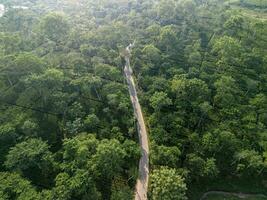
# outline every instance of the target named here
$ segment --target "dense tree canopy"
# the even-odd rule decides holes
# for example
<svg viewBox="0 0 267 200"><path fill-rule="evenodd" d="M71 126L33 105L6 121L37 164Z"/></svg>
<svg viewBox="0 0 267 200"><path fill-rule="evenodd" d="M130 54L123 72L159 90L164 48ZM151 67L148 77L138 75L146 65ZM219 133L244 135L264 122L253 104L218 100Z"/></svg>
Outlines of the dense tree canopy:
<svg viewBox="0 0 267 200"><path fill-rule="evenodd" d="M79 200L100 199L123 200L132 198L138 173L138 166L140 155L136 122L123 73L124 61L123 57L124 49L129 43L136 42L130 57L139 98L144 114L150 142L150 168L151 172L149 198L157 200L180 199L199 199L201 193L210 190L236 190L240 188L252 193L261 192L266 194L267 162L267 32L266 4L264 0L119 0L79 0L75 1L59 0L38 0L34 1L14 0L0 0L6 9L4 14L0 19L0 200L23 200L40 199ZM251 183L249 188L242 184Z"/></svg>

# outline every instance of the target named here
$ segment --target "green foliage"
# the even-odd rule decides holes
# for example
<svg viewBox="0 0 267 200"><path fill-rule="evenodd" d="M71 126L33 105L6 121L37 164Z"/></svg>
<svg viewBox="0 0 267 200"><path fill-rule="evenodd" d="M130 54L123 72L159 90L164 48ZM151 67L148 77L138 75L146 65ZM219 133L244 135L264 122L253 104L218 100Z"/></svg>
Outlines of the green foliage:
<svg viewBox="0 0 267 200"><path fill-rule="evenodd" d="M214 97L214 103L222 108L227 108L236 104L237 102L238 104L238 89L236 85L235 81L232 77L228 77L224 76L222 77L214 83L216 90L216 94Z"/></svg>
<svg viewBox="0 0 267 200"><path fill-rule="evenodd" d="M12 54L17 52L20 51L21 45L21 40L19 36L14 34L0 33L0 41L1 47L0 49L1 53L8 54Z"/></svg>
<svg viewBox="0 0 267 200"><path fill-rule="evenodd" d="M0 21L0 165L1 172L0 194L3 199L121 199L130 199L134 193L140 155L137 130L127 86L123 77L123 51L126 46L135 41L135 45L131 54L131 62L138 95L149 131L150 148L151 190L151 199L186 199L185 194L190 199L199 199L199 191L224 189L234 191L261 192L267 175L266 165L267 153L267 78L266 35L267 29L264 0L243 0L238 3L215 0L199 1L195 0L177 1L172 0L112 1L55 1L51 0L41 1L1 0L7 9ZM29 7L12 8L19 5ZM243 185L252 181L251 186Z"/></svg>
<svg viewBox="0 0 267 200"><path fill-rule="evenodd" d="M151 154L151 161L152 165L160 165L172 167L177 167L179 162L179 158L181 154L180 150L175 146L173 147L168 147L161 145L163 146L153 146L153 148Z"/></svg>
<svg viewBox="0 0 267 200"><path fill-rule="evenodd" d="M94 135L90 135L82 134L78 136L71 139L68 139L64 141L63 146L63 153L62 158L63 160L62 167L64 170L72 172L74 170L81 168L85 168L89 159L96 153L96 149L98 144L98 142Z"/></svg>
<svg viewBox="0 0 267 200"><path fill-rule="evenodd" d="M125 184L123 181L118 178L119 179L115 179L112 186L112 191L111 200L117 200L132 199L134 194L133 195L133 191L126 185Z"/></svg>
<svg viewBox="0 0 267 200"><path fill-rule="evenodd" d="M158 63L160 60L160 50L153 45L147 45L147 47L146 45L142 51L143 56L144 54L144 59L146 60L154 63Z"/></svg>
<svg viewBox="0 0 267 200"><path fill-rule="evenodd" d="M151 186L150 191L151 189L151 199L156 200L156 199L173 200L185 200L187 199L185 195L187 188L183 178L179 175L175 169L170 169L162 167L162 168L154 170L150 178Z"/></svg>
<svg viewBox="0 0 267 200"><path fill-rule="evenodd" d="M198 179L199 177L214 178L218 175L218 169L216 165L216 159L212 158L208 158L205 160L199 156L195 154L189 154L187 160L186 165L188 166L189 170L191 173L192 178Z"/></svg>
<svg viewBox="0 0 267 200"><path fill-rule="evenodd" d="M151 107L156 111L160 111L163 108L168 106L172 104L171 99L167 97L167 94L163 92L157 92L155 93L154 93L150 100Z"/></svg>
<svg viewBox="0 0 267 200"><path fill-rule="evenodd" d="M43 18L40 23L40 28L43 35L49 39L53 41L57 42L61 41L65 39L69 31L69 26L67 21L63 15L56 13L50 13L43 17Z"/></svg>
<svg viewBox="0 0 267 200"><path fill-rule="evenodd" d="M224 200L226 198L230 200L238 200L242 199L233 195L208 195L207 198L204 199L209 200ZM264 200L267 198L261 197L249 197L245 199L252 200Z"/></svg>
<svg viewBox="0 0 267 200"><path fill-rule="evenodd" d="M49 150L49 146L46 143L39 139L30 139L23 142L11 148L6 158L7 158L4 164L9 169L13 171L17 171L21 173L30 179L34 182L38 182L45 185L49 184L50 178L49 176L53 173L53 164L54 160L53 159L52 154Z"/></svg>
<svg viewBox="0 0 267 200"><path fill-rule="evenodd" d="M267 7L267 3L263 0L240 0L242 4L244 4L248 6L253 6L262 8L266 8Z"/></svg>
<svg viewBox="0 0 267 200"><path fill-rule="evenodd" d="M122 170L124 159L126 155L126 153L122 146L117 140L113 139L114 140L102 140L98 146L96 150L96 154L92 157L92 161L90 163L91 167L97 174L97 176L101 176L106 178L108 179L113 177L119 174Z"/></svg>
<svg viewBox="0 0 267 200"><path fill-rule="evenodd" d="M0 198L4 200L14 199L23 200L33 200L35 199L38 200L42 198L40 196L35 189L28 180L24 179L19 175L15 173L1 172L0 175Z"/></svg>
<svg viewBox="0 0 267 200"><path fill-rule="evenodd" d="M236 169L238 173L247 173L249 174L260 173L265 166L264 167L263 157L257 152L253 150L243 150L243 151L236 153L235 157L237 164L237 169Z"/></svg>
<svg viewBox="0 0 267 200"><path fill-rule="evenodd" d="M49 153L48 145L44 142L38 139L30 139L18 144L14 147L12 147L7 156L7 159L5 163L6 167L10 169L17 170L22 170L20 171L26 170L33 166L37 167L41 169L46 165L51 162L52 162L52 155L50 151Z"/></svg>
<svg viewBox="0 0 267 200"><path fill-rule="evenodd" d="M74 198L85 199L87 200L92 199L100 199L100 195L96 188L92 179L87 171L83 170L78 170L78 171L74 173L71 177L66 173L59 173L56 178L56 185L54 189L53 187L53 199L66 200Z"/></svg>
<svg viewBox="0 0 267 200"><path fill-rule="evenodd" d="M4 159L9 150L9 148L15 144L17 136L15 128L11 124L8 124L0 126L0 142L1 146L0 147L0 155L1 159L0 164L2 165L4 161Z"/></svg>

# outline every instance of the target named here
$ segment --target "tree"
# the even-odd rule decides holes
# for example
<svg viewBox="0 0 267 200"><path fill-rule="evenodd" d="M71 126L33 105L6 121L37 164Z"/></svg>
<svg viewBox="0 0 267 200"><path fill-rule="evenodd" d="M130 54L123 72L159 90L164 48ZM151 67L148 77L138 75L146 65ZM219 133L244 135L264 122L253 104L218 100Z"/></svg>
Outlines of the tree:
<svg viewBox="0 0 267 200"><path fill-rule="evenodd" d="M159 146L153 145L153 147L151 153L151 163L154 165L159 165L173 167L173 168L178 167L178 164L180 159L181 153L178 147L174 146L172 147L162 146L164 145Z"/></svg>
<svg viewBox="0 0 267 200"><path fill-rule="evenodd" d="M28 39L29 36L34 36L31 34L31 30L33 29L34 24L38 23L37 22L36 13L35 13L30 9L17 9L11 8L13 9L9 9L8 12L5 13L5 17L1 20L2 22L4 32L17 33L23 37L23 38Z"/></svg>
<svg viewBox="0 0 267 200"><path fill-rule="evenodd" d="M51 111L55 113L62 113L65 109L68 102L67 99L62 90L64 81L64 73L61 71L57 69L53 68L49 69L47 69L41 74L34 74L30 75L25 78L24 82L26 86L31 87L35 89L31 94L32 95L27 94L25 98L37 98L38 102L34 102L39 104L42 108L46 109L46 111Z"/></svg>
<svg viewBox="0 0 267 200"><path fill-rule="evenodd" d="M208 120L204 121L204 116L207 110L202 108L209 108L205 104L209 101L210 91L208 85L203 81L199 79L195 78L192 79L186 78L186 75L177 75L172 79L171 86L172 93L176 96L174 103L175 107L179 110L179 114L181 115L188 127L192 128L193 130L197 128L201 128L208 123Z"/></svg>
<svg viewBox="0 0 267 200"><path fill-rule="evenodd" d="M7 154L11 146L15 145L18 135L17 135L15 127L9 123L0 126L0 161L0 166L2 167L3 162L4 164L5 157Z"/></svg>
<svg viewBox="0 0 267 200"><path fill-rule="evenodd" d="M211 133L207 133L203 135L202 141L202 145L205 152L208 153L212 154L216 152L217 151L219 147L219 143L217 138L212 134Z"/></svg>
<svg viewBox="0 0 267 200"><path fill-rule="evenodd" d="M236 86L236 81L231 77L227 76L223 76L215 82L214 85L216 89L216 94L214 97L214 103L215 105L220 107L221 108L228 108L238 103L238 94L239 92L237 84Z"/></svg>
<svg viewBox="0 0 267 200"><path fill-rule="evenodd" d="M99 200L101 196L99 192L98 192L96 188L95 183L87 170L78 170L71 176L66 173L59 173L56 178L56 184L54 189L53 187L53 199L64 200L70 200L74 198L78 199L89 200L94 199Z"/></svg>
<svg viewBox="0 0 267 200"><path fill-rule="evenodd" d="M142 51L143 55L143 58L149 62L153 62L151 63L158 65L161 59L160 50L153 45L151 44L150 45L146 45L143 49Z"/></svg>
<svg viewBox="0 0 267 200"><path fill-rule="evenodd" d="M112 186L112 191L111 200L119 200L132 199L134 194L133 193L132 189L128 186L126 184L122 178L120 177L118 177L114 179Z"/></svg>
<svg viewBox="0 0 267 200"><path fill-rule="evenodd" d="M200 45L202 44L198 41L192 45L188 45L185 50L185 52L188 62L190 65L191 66L196 66L196 67L201 65L202 59L203 56L206 56L204 55L201 55L201 50Z"/></svg>
<svg viewBox="0 0 267 200"><path fill-rule="evenodd" d="M89 165L90 161L95 153L96 153L96 149L99 143L95 136L91 134L82 133L77 136L73 138L65 140L63 144L62 154L60 154L62 160L59 164L60 169L62 170L57 176L55 180L56 184L55 188L53 188L53 199L65 200L74 198L87 200L92 199L100 199L100 195L96 187L95 178L91 170Z"/></svg>
<svg viewBox="0 0 267 200"><path fill-rule="evenodd" d="M203 173L204 173L204 175L210 178L216 178L219 172L219 171L216 165L216 159L212 158L208 158L206 161Z"/></svg>
<svg viewBox="0 0 267 200"><path fill-rule="evenodd" d="M242 175L250 175L250 176L256 173L260 174L265 167L266 169L266 166L264 164L262 155L258 154L260 153L254 150L243 150L241 151L236 153L234 157L236 162L236 172L241 174Z"/></svg>
<svg viewBox="0 0 267 200"><path fill-rule="evenodd" d="M210 175L206 173L207 176L212 178L217 176L219 171L221 175L225 175L235 171L234 167L232 163L234 162L234 155L240 148L241 142L237 137L236 135L231 132L227 131L223 131L223 130L218 128L210 132L204 134L201 140L201 144L200 142L196 142L196 143L198 150L196 148L195 151L201 151L206 157L212 157L207 159L211 160L209 161L213 169L207 171L210 171ZM206 165L208 164L208 160L206 160ZM199 143L202 145L198 146L200 144Z"/></svg>
<svg viewBox="0 0 267 200"><path fill-rule="evenodd" d="M190 172L190 177L191 175L192 179L197 179L198 181L200 177L203 177L204 167L205 163L204 159L199 156L195 154L188 154L187 156L186 165L188 168Z"/></svg>
<svg viewBox="0 0 267 200"><path fill-rule="evenodd" d="M161 110L165 107L166 108L172 104L172 102L170 98L168 98L167 94L164 92L155 92L151 98L150 101L150 103L153 109L158 112L163 111Z"/></svg>
<svg viewBox="0 0 267 200"><path fill-rule="evenodd" d="M84 133L70 139L66 139L63 144L63 151L61 168L65 171L71 173L76 170L79 169L88 169L87 164L92 157L96 152L96 148L97 148L99 142L94 135Z"/></svg>
<svg viewBox="0 0 267 200"><path fill-rule="evenodd" d="M126 164L130 169L133 165L134 167L137 162L138 164L141 154L141 153L139 145L135 142L131 140L128 139L124 141L122 145L124 150L125 150L126 154L125 158L124 159Z"/></svg>
<svg viewBox="0 0 267 200"><path fill-rule="evenodd" d="M23 124L21 128L23 132L26 136L37 136L38 126L38 124L30 120L26 120Z"/></svg>
<svg viewBox="0 0 267 200"><path fill-rule="evenodd" d="M40 29L42 34L49 39L56 42L59 42L65 39L69 32L69 25L66 19L62 14L56 13L50 13L45 16L42 19L40 23Z"/></svg>
<svg viewBox="0 0 267 200"><path fill-rule="evenodd" d="M206 178L214 178L218 175L219 171L216 165L216 159L214 158L208 158L205 160L196 154L191 153L193 154L188 154L186 162L186 164L190 172L192 179L197 179L195 180L199 181L201 177Z"/></svg>
<svg viewBox="0 0 267 200"><path fill-rule="evenodd" d="M8 84L13 84L32 74L38 74L42 72L43 71L44 63L40 58L31 53L21 53L13 57L9 57L9 61L6 65L2 71L4 74L6 78L6 82L10 83Z"/></svg>
<svg viewBox="0 0 267 200"><path fill-rule="evenodd" d="M0 48L0 52L2 52L7 55L9 54L13 54L19 52L22 47L21 42L21 38L16 34L10 34L0 33L0 42L1 46Z"/></svg>
<svg viewBox="0 0 267 200"><path fill-rule="evenodd" d="M245 22L243 17L239 15L233 15L235 16L231 16L224 24L224 28L226 28L226 31L232 36L237 36L241 37L244 28Z"/></svg>
<svg viewBox="0 0 267 200"><path fill-rule="evenodd" d="M175 169L168 168L164 167L159 168L161 169L155 169L151 175L150 178L150 189L151 199L154 200L187 200L186 193L187 188L183 178L179 175Z"/></svg>
<svg viewBox="0 0 267 200"><path fill-rule="evenodd" d="M173 51L178 40L175 30L175 27L170 25L163 27L160 32L159 40L159 44L161 48L160 50L164 50L168 52Z"/></svg>
<svg viewBox="0 0 267 200"><path fill-rule="evenodd" d="M94 154L90 163L91 167L91 168L96 174L98 177L102 177L108 179L110 179L116 175L120 172L121 172L123 163L124 163L124 159L126 155L126 153L122 146L116 139L108 140L106 140L106 139L101 141L97 147L95 156Z"/></svg>
<svg viewBox="0 0 267 200"><path fill-rule="evenodd" d="M267 98L265 94L261 93L259 94L258 94L253 98L250 100L250 104L253 108L255 112L256 115L255 120L256 124L258 124L261 119L262 114L266 113L267 107Z"/></svg>
<svg viewBox="0 0 267 200"><path fill-rule="evenodd" d="M196 104L196 105L208 99L209 95L209 89L207 85L204 81L201 80L196 78L190 79L186 78L186 77L182 75L180 76L176 76L172 81L171 89L175 94L178 100L183 100L189 102L189 101L193 103L190 104Z"/></svg>
<svg viewBox="0 0 267 200"><path fill-rule="evenodd" d="M29 139L18 144L11 148L7 156L7 158L4 164L9 169L13 171L17 171L21 173L25 176L31 179L34 183L48 185L51 180L53 173L53 164L54 160L53 159L52 154L49 150L49 146L46 143L39 139Z"/></svg>
<svg viewBox="0 0 267 200"><path fill-rule="evenodd" d="M0 198L4 200L12 199L27 200L40 200L42 199L40 195L41 194L38 194L36 190L31 184L29 181L23 178L18 174L16 173L0 172Z"/></svg>
<svg viewBox="0 0 267 200"><path fill-rule="evenodd" d="M174 17L175 17L175 10L176 4L175 6L175 1L171 0L167 0L169 1L160 1L158 5L157 6L157 14L158 18L160 18L162 23L165 24L169 23L167 22L172 22Z"/></svg>
<svg viewBox="0 0 267 200"><path fill-rule="evenodd" d="M88 115L84 121L84 123L85 127L91 131L93 131L97 129L97 126L99 126L100 122L99 118L94 114L89 114L91 115Z"/></svg>
<svg viewBox="0 0 267 200"><path fill-rule="evenodd" d="M241 63L241 55L243 51L242 47L239 41L238 40L228 36L223 36L215 41L213 47L212 52L218 54L219 59L217 63L219 73L227 74L228 75L232 74L233 75L238 75L243 69L240 67Z"/></svg>

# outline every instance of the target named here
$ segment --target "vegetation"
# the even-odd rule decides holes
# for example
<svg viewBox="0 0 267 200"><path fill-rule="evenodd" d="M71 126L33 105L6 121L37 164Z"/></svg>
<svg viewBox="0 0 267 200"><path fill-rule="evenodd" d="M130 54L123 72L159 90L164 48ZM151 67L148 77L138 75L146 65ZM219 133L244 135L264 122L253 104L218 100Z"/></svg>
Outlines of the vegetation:
<svg viewBox="0 0 267 200"><path fill-rule="evenodd" d="M131 59L139 97L149 130L150 146L150 184L149 198L157 200L188 199L199 199L207 190L223 190L237 192L266 194L267 158L267 21L246 13L244 9L254 12L258 11L265 12L265 1L255 1L245 0L237 4L221 0L113 0L85 0L69 1L39 0L35 1L13 0L0 0L8 8L0 22L0 198L5 200L14 199L22 200L41 199L51 200L98 199L124 200L133 197L140 154L136 125L126 83L123 77L124 60L121 56L124 48L131 42L135 41ZM26 6L21 8L13 7L15 5ZM222 198L209 196L210 199Z"/></svg>
<svg viewBox="0 0 267 200"><path fill-rule="evenodd" d="M267 2L263 0L243 0L240 2L248 6L260 7L265 8L267 7Z"/></svg>
<svg viewBox="0 0 267 200"><path fill-rule="evenodd" d="M154 170L152 175L151 178L151 196L153 200L160 199L166 199L181 200L185 200L187 199L185 195L186 189L187 189L183 179L176 171L177 170L173 169L162 168L160 169Z"/></svg>
<svg viewBox="0 0 267 200"><path fill-rule="evenodd" d="M205 199L208 200L226 200L224 199L231 200L239 200L243 198L239 198L234 196L229 195L231 196L227 195L225 196L217 195L211 195L207 198ZM267 198L262 197L249 197L245 199L250 200L263 200Z"/></svg>

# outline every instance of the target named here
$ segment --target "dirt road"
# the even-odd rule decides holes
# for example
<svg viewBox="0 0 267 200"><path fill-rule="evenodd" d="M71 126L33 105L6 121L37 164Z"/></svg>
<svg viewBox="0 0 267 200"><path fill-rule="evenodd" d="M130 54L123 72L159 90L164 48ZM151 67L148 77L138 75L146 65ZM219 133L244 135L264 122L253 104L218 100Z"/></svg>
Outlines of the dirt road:
<svg viewBox="0 0 267 200"><path fill-rule="evenodd" d="M127 54L125 57L126 65L125 63L124 71L128 86L131 100L134 110L135 116L137 120L139 139L141 150L142 155L140 160L139 163L139 176L136 184L135 193L135 200L147 200L147 193L149 174L149 153L148 138L146 129L142 112L139 102L136 90L134 81L132 75L132 70L130 66L130 48L134 45L130 44L126 49Z"/></svg>

